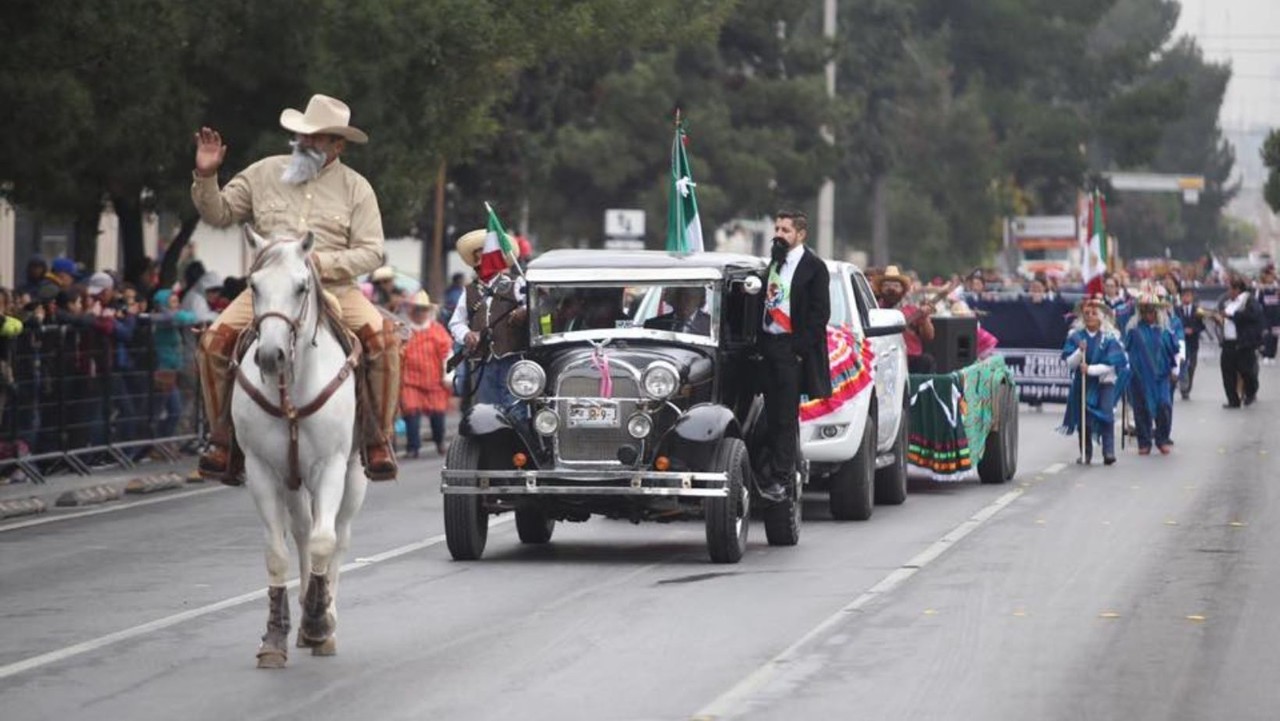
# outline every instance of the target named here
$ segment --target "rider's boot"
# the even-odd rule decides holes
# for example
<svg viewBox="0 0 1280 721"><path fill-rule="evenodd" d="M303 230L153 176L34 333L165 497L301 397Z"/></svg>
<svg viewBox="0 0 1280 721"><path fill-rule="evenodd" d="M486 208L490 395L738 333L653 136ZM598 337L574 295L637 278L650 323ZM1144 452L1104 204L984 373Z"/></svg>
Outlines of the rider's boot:
<svg viewBox="0 0 1280 721"><path fill-rule="evenodd" d="M370 394L371 411L376 425L365 435L365 471L368 478L373 481L394 480L397 474L397 464L391 443L398 403L401 355L401 344L393 322L384 319L380 328L372 324L364 325L357 333L365 353L364 358Z"/></svg>
<svg viewBox="0 0 1280 721"><path fill-rule="evenodd" d="M233 468L230 426L230 415L228 405L234 381L231 366L239 331L227 325L219 325L202 332L199 343L198 364L206 417L210 429L207 447L199 459L198 472L205 480L216 480L228 485L242 485L237 468Z"/></svg>

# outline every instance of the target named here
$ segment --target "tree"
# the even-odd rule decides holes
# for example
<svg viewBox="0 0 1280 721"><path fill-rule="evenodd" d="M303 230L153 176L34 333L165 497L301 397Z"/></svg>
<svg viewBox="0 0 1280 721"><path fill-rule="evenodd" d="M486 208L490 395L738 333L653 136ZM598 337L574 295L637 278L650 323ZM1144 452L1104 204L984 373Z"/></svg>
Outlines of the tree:
<svg viewBox="0 0 1280 721"><path fill-rule="evenodd" d="M1280 129L1273 129L1268 134L1261 151L1263 161L1269 172L1264 191L1265 200L1273 211L1280 213Z"/></svg>

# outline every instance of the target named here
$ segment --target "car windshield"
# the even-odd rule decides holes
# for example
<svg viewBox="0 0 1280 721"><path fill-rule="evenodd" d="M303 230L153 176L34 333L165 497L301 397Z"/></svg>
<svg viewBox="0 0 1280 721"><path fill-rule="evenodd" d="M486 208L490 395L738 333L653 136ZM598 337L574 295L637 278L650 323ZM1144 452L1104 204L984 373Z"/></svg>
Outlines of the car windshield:
<svg viewBox="0 0 1280 721"><path fill-rule="evenodd" d="M686 282L682 283L621 285L617 284L540 284L531 288L531 332L534 345L559 339L570 340L610 338L678 337L687 342L714 343L718 330L719 291L714 283Z"/></svg>

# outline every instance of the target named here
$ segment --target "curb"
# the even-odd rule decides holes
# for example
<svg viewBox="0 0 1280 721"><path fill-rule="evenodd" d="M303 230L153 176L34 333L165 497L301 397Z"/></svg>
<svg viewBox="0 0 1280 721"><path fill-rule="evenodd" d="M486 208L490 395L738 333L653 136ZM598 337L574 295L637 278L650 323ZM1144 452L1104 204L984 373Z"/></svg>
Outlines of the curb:
<svg viewBox="0 0 1280 721"><path fill-rule="evenodd" d="M60 507L70 507L95 504L120 499L122 494L123 486L107 484L101 484L65 492L56 499L55 506Z"/></svg>
<svg viewBox="0 0 1280 721"><path fill-rule="evenodd" d="M184 487L187 481L186 477L176 472L170 472L156 475L131 479L122 487L125 494L144 494Z"/></svg>
<svg viewBox="0 0 1280 721"><path fill-rule="evenodd" d="M44 501L36 497L30 498L0 501L0 519L4 519L22 516L39 514L47 511L47 506Z"/></svg>

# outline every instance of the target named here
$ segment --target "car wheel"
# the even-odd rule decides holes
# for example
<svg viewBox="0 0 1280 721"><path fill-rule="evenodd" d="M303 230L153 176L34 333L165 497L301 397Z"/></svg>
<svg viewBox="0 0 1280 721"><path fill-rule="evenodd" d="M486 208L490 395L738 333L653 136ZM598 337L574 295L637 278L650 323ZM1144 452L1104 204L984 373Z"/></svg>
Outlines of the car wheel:
<svg viewBox="0 0 1280 721"><path fill-rule="evenodd" d="M987 436L982 459L978 465L978 475L983 484L998 484L1006 482L1012 476L1008 468L1009 456L1007 445L1010 440L1016 441L1016 435L1011 439L1009 426L1012 420L1009 408L1010 404L1008 386L1002 386L996 396L997 409L994 415L998 418L997 428L991 431Z"/></svg>
<svg viewBox="0 0 1280 721"><path fill-rule="evenodd" d="M1012 480L1017 472L1019 449L1019 427L1020 409L1016 389L1012 386L1008 386L1008 393L1007 398L1009 407L1008 422L1006 426L1006 449L1007 453L1006 472L1006 480Z"/></svg>
<svg viewBox="0 0 1280 721"><path fill-rule="evenodd" d="M854 457L841 465L833 475L830 483L829 504L831 515L837 520L868 520L873 512L875 497L875 462L877 431L875 419L868 417L860 445Z"/></svg>
<svg viewBox="0 0 1280 721"><path fill-rule="evenodd" d="M482 556L487 541L488 525L488 514L483 505L481 495L445 495L443 504L447 546L454 560L462 561L477 560ZM480 449L477 440L467 437L457 437L451 442L446 458L446 469L467 470L479 468Z"/></svg>
<svg viewBox="0 0 1280 721"><path fill-rule="evenodd" d="M750 503L750 489L747 480L750 467L746 445L741 439L729 437L719 440L714 456L713 472L725 472L728 477L728 495L724 498L710 498L703 500L707 547L712 561L716 563L737 563L745 553L749 529Z"/></svg>
<svg viewBox="0 0 1280 721"><path fill-rule="evenodd" d="M786 501L767 506L763 513L767 540L770 546L793 546L798 544L802 519L803 506L802 501L804 487L808 479L808 464L802 459L798 459L798 466Z"/></svg>
<svg viewBox="0 0 1280 721"><path fill-rule="evenodd" d="M515 509L515 523L519 540L526 544L545 544L551 540L556 523L555 519L550 517L541 509L532 505L525 505Z"/></svg>
<svg viewBox="0 0 1280 721"><path fill-rule="evenodd" d="M904 406L898 418L898 433L891 451L894 457L894 464L875 471L875 503L883 505L900 505L905 502L907 495L907 463L909 420L909 406Z"/></svg>

